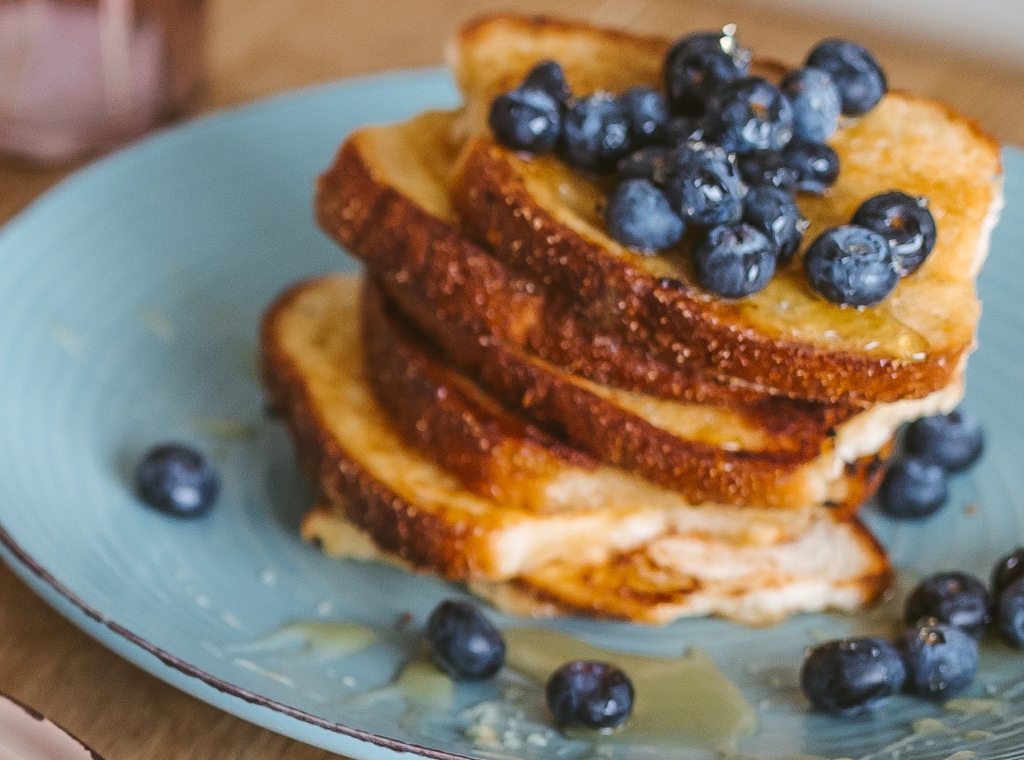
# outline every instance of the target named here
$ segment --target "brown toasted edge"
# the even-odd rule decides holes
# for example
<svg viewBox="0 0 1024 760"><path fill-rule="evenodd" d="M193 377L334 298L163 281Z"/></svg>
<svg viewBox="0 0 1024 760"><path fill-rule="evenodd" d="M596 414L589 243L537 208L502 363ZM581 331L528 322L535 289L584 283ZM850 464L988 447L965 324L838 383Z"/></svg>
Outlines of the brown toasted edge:
<svg viewBox="0 0 1024 760"><path fill-rule="evenodd" d="M529 574L507 581L495 582L470 582L469 589L500 609L509 613L537 617L576 616L653 625L664 625L686 615L669 615L658 609L659 605L671 604L676 598L687 593L685 589L662 592L643 592L620 586L616 596L635 602L635 615L609 608L600 597L593 598L588 603L573 599L530 581ZM857 538L865 554L872 558L871 566L858 579L843 583L848 586L856 586L860 593L862 606L868 606L878 601L892 585L895 575L885 549L858 518L850 522L855 528ZM643 549L626 551L608 562L628 562L630 557ZM778 619L764 619L752 624L768 626L782 621ZM585 573L587 568L580 568L579 573ZM751 625L751 621L740 621Z"/></svg>
<svg viewBox="0 0 1024 760"><path fill-rule="evenodd" d="M551 434L586 452L602 462L635 473L661 486L680 493L691 503L720 503L746 507L800 508L808 504L809 496L799 468L830 449L831 421L807 414L801 419L786 419L796 404L786 403L781 414L773 409L757 421L776 445L768 449L731 451L710 443L679 437L577 384L558 370L529 359L494 340L451 325L440 326L435 323L426 329L458 370L479 381L500 402L531 419ZM505 410L495 409L487 397L477 393L475 401L462 394L463 405L452 420L435 419L431 412L443 417L456 413L455 398L440 400L439 388L465 382L464 377L438 366L441 360L405 327L403 340L401 318L376 314L372 323L380 333L381 357L373 363L395 362L391 376L408 368L434 364L432 388L424 388L415 401L407 394L408 401L393 389L382 389L389 398L384 402L397 418L404 415L406 435L421 442L435 434L443 439L463 420L470 421L457 448L453 441L435 441L433 447L444 446L455 459L478 438L476 461L455 462L471 469L491 466L484 451L496 448L495 436L483 422L485 413L504 430L513 430L512 421L498 423ZM529 439L525 428L519 438L550 447L552 440ZM431 419L439 431L430 430ZM850 481L853 494L860 492Z"/></svg>
<svg viewBox="0 0 1024 760"><path fill-rule="evenodd" d="M314 491L341 511L344 517L369 535L377 546L396 555L419 570L428 570L448 579L461 580L472 578L495 577L484 537L474 535L473 526L463 521L453 524L407 502L363 468L330 433L309 394L305 378L276 338L278 320L314 281L295 284L277 298L265 313L260 327L259 346L260 372L268 403L284 420L293 442L299 463Z"/></svg>
<svg viewBox="0 0 1024 760"><path fill-rule="evenodd" d="M456 476L468 489L506 505L533 511L545 511L540 501L548 478L556 477L567 468L592 470L598 464L589 456L556 439L511 412L481 390L473 381L451 369L395 310L377 286L367 278L362 291L362 324L366 376L377 400L407 444L434 460L439 466Z"/></svg>
<svg viewBox="0 0 1024 760"><path fill-rule="evenodd" d="M743 326L735 306L724 301L708 303L681 281L654 277L630 263L629 256L611 256L597 243L567 227L533 200L521 175L516 172L506 151L488 138L479 138L467 153L451 193L468 233L512 269L520 269L538 278L544 287L575 298L579 309L601 329L644 349L668 364L684 359L711 373L721 373L795 397L833 403L852 399L874 403L922 397L952 382L970 345L932 354L920 361L908 362L895 358L826 350L816 346L775 338Z"/></svg>
<svg viewBox="0 0 1024 760"><path fill-rule="evenodd" d="M533 34L542 31L564 33L568 32L587 35L596 33L607 39L650 45L654 50L667 50L671 42L661 35L644 35L631 31L594 25L588 21L549 16L541 14L529 15L504 12L496 12L475 17L463 24L456 33L456 37L460 44L485 34L493 26L517 27Z"/></svg>
<svg viewBox="0 0 1024 760"><path fill-rule="evenodd" d="M648 355L643 344L634 345L609 333L595 330L592 322L582 318L529 280L512 275L500 262L464 237L457 228L431 214L376 175L360 151L357 134L342 145L330 169L318 179L315 214L321 229L366 264L391 298L419 323L431 320L460 325L514 344L567 371L609 386L690 402L727 406L738 411L764 403L777 404L768 391L692 369L690 362L676 352L667 361Z"/></svg>

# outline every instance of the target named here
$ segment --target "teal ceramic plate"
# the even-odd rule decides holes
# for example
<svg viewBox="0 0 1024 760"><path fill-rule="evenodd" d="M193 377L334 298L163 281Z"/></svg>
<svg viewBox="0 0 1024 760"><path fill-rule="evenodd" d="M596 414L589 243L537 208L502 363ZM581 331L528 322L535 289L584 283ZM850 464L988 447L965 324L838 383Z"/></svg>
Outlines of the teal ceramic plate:
<svg viewBox="0 0 1024 760"><path fill-rule="evenodd" d="M460 590L384 566L329 560L299 540L296 523L310 500L281 427L266 417L253 365L257 320L272 296L300 277L356 266L318 232L310 217L313 181L346 133L363 123L397 120L425 108L455 104L456 92L443 72L393 74L304 92L186 124L95 164L49 193L0 232L0 517L5 559L36 591L89 634L158 677L231 713L297 739L363 760L379 760L406 753L430 757L526 758L541 757L702 758L712 753L691 747L653 748L640 736L622 745L560 738L545 725L539 687L519 683L511 672L490 685L458 690L454 705L441 712L413 709L386 686L416 649L417 628L437 601ZM809 712L796 687L796 672L805 646L878 623L878 617L803 616L775 629L752 630L715 620L683 622L660 630L578 620L549 624L602 646L637 653L673 655L693 645L706 650L756 709L760 728L735 746L738 753L757 758L807 754L884 760L1021 757L1024 727L1024 656L986 642L983 671L969 695L983 700L966 713L900 697L873 716L842 721ZM984 575L1001 554L1024 540L1024 395L1021 391L1024 273L1018 252L1024 236L1024 155L1012 150L1005 153L1007 207L979 286L986 302L979 349L970 363L968 405L987 424L988 448L980 465L954 482L950 504L939 516L918 524L895 524L867 508L867 518L908 579L941 568L961 568ZM179 522L139 506L128 486L130 467L148 446L167 439L189 440L212 455L224 478L223 494L216 511L203 521ZM330 646L303 648L299 637L273 633L294 621L349 621L382 633L376 643L346 656ZM466 729L486 719L495 734Z"/></svg>

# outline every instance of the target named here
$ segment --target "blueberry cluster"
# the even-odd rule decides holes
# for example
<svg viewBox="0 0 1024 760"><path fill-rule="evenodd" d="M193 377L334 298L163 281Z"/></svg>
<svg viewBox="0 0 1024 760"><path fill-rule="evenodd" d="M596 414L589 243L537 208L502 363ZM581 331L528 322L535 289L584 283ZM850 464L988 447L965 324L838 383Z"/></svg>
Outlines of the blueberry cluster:
<svg viewBox="0 0 1024 760"><path fill-rule="evenodd" d="M634 693L632 682L622 670L608 663L588 661L574 661L564 665L551 676L546 686L547 703L557 725L565 727L610 728L622 724L632 712ZM492 677L505 663L506 645L500 631L472 604L447 599L433 611L427 623L426 634L432 658L439 667L455 680L477 680Z"/></svg>
<svg viewBox="0 0 1024 760"><path fill-rule="evenodd" d="M943 699L962 691L973 681L979 666L978 642L993 621L1005 640L1013 646L1024 648L1024 550L1023 546L1000 560L993 571L991 591L976 577L957 571L942 572L923 580L906 599L904 610L905 632L895 644L877 637L861 637L827 642L810 650L803 663L800 678L804 694L817 708L839 715L853 715L874 709L890 696L901 691L926 699Z"/></svg>
<svg viewBox="0 0 1024 760"><path fill-rule="evenodd" d="M896 189L867 199L854 213L850 224L826 230L811 243L805 255L804 266L807 278L813 289L831 302L842 305L869 306L877 304L892 292L900 278L916 271L933 249L937 238L936 225L925 198L915 198Z"/></svg>
<svg viewBox="0 0 1024 760"><path fill-rule="evenodd" d="M719 32L697 32L678 41L668 52L664 67L665 93L649 88L633 88L618 96L603 91L575 98L558 63L546 60L532 69L518 87L495 98L490 113L490 126L500 142L516 150L539 153L555 150L564 161L583 172L617 174L603 213L608 232L618 243L647 254L673 247L689 229L695 232L693 255L697 280L704 289L724 297L739 298L763 289L778 267L788 264L808 227L793 198L795 192L822 193L838 179L839 157L825 142L837 128L841 115L857 116L872 108L888 90L884 74L869 52L852 42L826 39L812 50L804 67L788 72L779 85L749 74L750 51L737 42L733 26Z"/></svg>
<svg viewBox="0 0 1024 760"><path fill-rule="evenodd" d="M958 409L947 415L937 415L920 419L908 425L904 441L905 455L890 466L879 492L879 503L883 511L891 516L902 519L920 519L933 514L946 502L948 493L948 474L965 470L977 461L984 447L984 436L980 422L967 412Z"/></svg>

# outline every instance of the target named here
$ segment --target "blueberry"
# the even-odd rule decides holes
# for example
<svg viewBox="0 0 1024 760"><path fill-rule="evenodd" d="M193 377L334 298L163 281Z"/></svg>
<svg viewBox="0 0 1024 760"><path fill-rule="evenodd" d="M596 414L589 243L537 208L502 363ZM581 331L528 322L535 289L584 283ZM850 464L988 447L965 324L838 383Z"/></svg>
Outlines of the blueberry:
<svg viewBox="0 0 1024 760"><path fill-rule="evenodd" d="M741 154L756 150L780 150L787 145L793 135L793 109L788 99L777 87L766 80L758 77L745 77L724 85L714 92L708 102L709 123L715 139L725 150Z"/></svg>
<svg viewBox="0 0 1024 760"><path fill-rule="evenodd" d="M969 686L978 671L979 663L978 643L958 628L939 622L933 618L926 618L918 622L906 631L901 642L901 647L907 674L905 690L916 696L932 699L941 699L954 695Z"/></svg>
<svg viewBox="0 0 1024 760"><path fill-rule="evenodd" d="M788 263L798 248L808 224L790 194L775 187L752 187L744 199L743 208L743 220L762 232L774 243L777 252L778 266Z"/></svg>
<svg viewBox="0 0 1024 760"><path fill-rule="evenodd" d="M651 146L632 152L617 162L616 171L620 179L638 178L651 180L656 185L663 185L666 180L668 172L674 161L675 153L673 149L661 146Z"/></svg>
<svg viewBox="0 0 1024 760"><path fill-rule="evenodd" d="M800 173L786 162L779 151L754 151L737 157L737 165L742 178L749 186L769 186L778 188L788 193L795 192Z"/></svg>
<svg viewBox="0 0 1024 760"><path fill-rule="evenodd" d="M671 146L684 146L692 143L705 141L707 126L705 119L680 116L669 118L664 130L664 138L666 143Z"/></svg>
<svg viewBox="0 0 1024 760"><path fill-rule="evenodd" d="M823 70L829 74L840 94L843 114L849 116L862 115L875 106L887 92L887 82L884 72L869 51L856 43L839 39L828 39L821 42L812 50L807 59L807 66Z"/></svg>
<svg viewBox="0 0 1024 760"><path fill-rule="evenodd" d="M664 96L659 92L650 88L634 87L622 94L621 100L629 119L631 136L635 145L648 145L661 142L664 137L665 129L668 119L667 106Z"/></svg>
<svg viewBox="0 0 1024 760"><path fill-rule="evenodd" d="M729 298L740 298L759 291L765 287L774 273L776 266L776 250L774 245L764 233L744 222L714 226L695 244L693 253L697 280L702 287L713 294Z"/></svg>
<svg viewBox="0 0 1024 760"><path fill-rule="evenodd" d="M781 159L797 174L796 190L820 194L835 183L839 175L840 165L838 154L829 145L822 143L814 143L796 137L781 151Z"/></svg>
<svg viewBox="0 0 1024 760"><path fill-rule="evenodd" d="M824 142L836 131L841 110L841 102L839 92L828 73L822 70L813 68L790 70L781 82L781 88L792 104L794 116L793 131L795 136L813 142Z"/></svg>
<svg viewBox="0 0 1024 760"><path fill-rule="evenodd" d="M427 623L426 632L433 661L455 680L471 680L487 678L495 674L505 663L506 645L498 629L472 604L453 600L445 600L434 609Z"/></svg>
<svg viewBox="0 0 1024 760"><path fill-rule="evenodd" d="M566 80L562 66L557 62L550 60L544 60L534 66L527 74L520 86L521 89L538 89L547 93L559 104L564 106L571 97L571 90Z"/></svg>
<svg viewBox="0 0 1024 760"><path fill-rule="evenodd" d="M685 115L698 115L703 112L708 98L718 87L745 75L751 57L749 51L738 44L732 35L716 32L700 32L689 35L675 43L666 57L664 74L669 106L674 113Z"/></svg>
<svg viewBox="0 0 1024 760"><path fill-rule="evenodd" d="M907 425L906 446L908 451L924 459L941 465L951 472L956 472L968 468L978 460L985 445L985 437L978 419L973 415L960 409L955 409L948 414L937 414L932 417L923 417Z"/></svg>
<svg viewBox="0 0 1024 760"><path fill-rule="evenodd" d="M908 625L913 625L922 618L934 618L939 622L954 626L976 639L980 639L989 620L989 594L982 582L970 575L956 571L938 573L924 580L918 585L907 599L905 607L905 620Z"/></svg>
<svg viewBox="0 0 1024 760"><path fill-rule="evenodd" d="M634 698L634 689L629 677L620 669L608 663L585 661L575 661L560 667L549 679L546 686L547 704L557 724L563 727L609 728L621 725L631 715Z"/></svg>
<svg viewBox="0 0 1024 760"><path fill-rule="evenodd" d="M692 145L678 150L665 182L665 192L674 211L686 221L706 226L738 221L742 212L742 200L744 189L734 162L719 146Z"/></svg>
<svg viewBox="0 0 1024 760"><path fill-rule="evenodd" d="M563 157L572 167L597 172L605 172L614 169L616 162L632 150L629 116L621 100L608 93L598 92L591 96L571 101L565 114L561 147Z"/></svg>
<svg viewBox="0 0 1024 760"><path fill-rule="evenodd" d="M644 251L658 251L669 247L679 241L684 231L684 222L671 208L663 193L648 180L635 178L622 181L608 197L605 213L606 224L612 237L623 245Z"/></svg>
<svg viewBox="0 0 1024 760"><path fill-rule="evenodd" d="M893 255L885 239L875 233L860 227L844 226L824 231L807 249L804 261L805 273L812 289L837 305L868 306L879 303L894 289L899 279Z"/></svg>
<svg viewBox="0 0 1024 760"><path fill-rule="evenodd" d="M885 640L871 637L858 637L849 639L827 642L812 649L805 658L800 673L801 688L806 697L818 708L835 714L847 716L869 711L879 706L883 701L901 690L906 678L905 666L898 651Z"/></svg>
<svg viewBox="0 0 1024 760"><path fill-rule="evenodd" d="M891 191L873 197L864 202L853 215L852 223L871 229L887 238L894 252L901 277L910 274L917 270L934 248L937 236L937 228L926 199L913 197L900 191Z"/></svg>
<svg viewBox="0 0 1024 760"><path fill-rule="evenodd" d="M946 472L942 467L914 457L907 457L894 463L886 474L879 492L879 503L884 512L894 517L902 519L919 519L933 514L946 502L948 494Z"/></svg>
<svg viewBox="0 0 1024 760"><path fill-rule="evenodd" d="M489 118L489 124L499 142L512 149L537 153L549 151L555 146L562 128L562 119L558 103L544 90L519 88L500 95L492 103Z"/></svg>
<svg viewBox="0 0 1024 760"><path fill-rule="evenodd" d="M998 598L996 609L996 621L1001 634L1007 642L1017 647L1024 648L1024 578L1017 578L1004 589Z"/></svg>
<svg viewBox="0 0 1024 760"><path fill-rule="evenodd" d="M158 446L150 450L139 463L135 473L135 482L138 495L145 503L163 512L180 517L194 517L204 514L213 506L220 489L220 480L217 472L202 454L186 446L172 443Z"/></svg>
<svg viewBox="0 0 1024 760"><path fill-rule="evenodd" d="M997 599L1008 586L1019 578L1024 576L1024 547L1018 547L1013 552L1002 558L993 570L991 595Z"/></svg>

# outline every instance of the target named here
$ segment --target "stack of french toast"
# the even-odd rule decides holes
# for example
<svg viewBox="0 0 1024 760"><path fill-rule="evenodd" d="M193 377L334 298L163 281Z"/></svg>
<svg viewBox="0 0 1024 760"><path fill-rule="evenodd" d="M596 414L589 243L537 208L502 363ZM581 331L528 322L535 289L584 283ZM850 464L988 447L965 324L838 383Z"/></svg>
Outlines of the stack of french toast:
<svg viewBox="0 0 1024 760"><path fill-rule="evenodd" d="M757 293L737 299L719 297L698 286L686 255L638 253L611 238L600 215L606 186L554 156L519 153L496 140L487 122L492 102L542 60L557 60L574 92L660 86L669 40L560 21L500 14L463 26L450 49L450 62L465 103L458 111L424 113L402 124L364 128L349 136L318 185L314 211L320 227L365 266L362 277L329 276L295 285L265 314L260 359L268 397L287 423L319 502L303 522L303 534L331 555L383 559L461 583L499 608L526 615L581 614L660 624L685 616L717 615L752 624L772 623L794 612L859 608L882 594L893 576L885 551L857 518L858 507L877 489L898 428L904 421L953 410L963 395L963 374L981 310L974 285L1001 202L999 148L972 123L937 102L892 92L866 115L843 123L829 141L843 168L828 193L797 197L810 228L806 239L847 220L865 198L895 188L927 197L940 232L932 255L883 302L867 308L840 308L809 288L798 256ZM751 71L777 80L780 67L755 60Z"/></svg>

